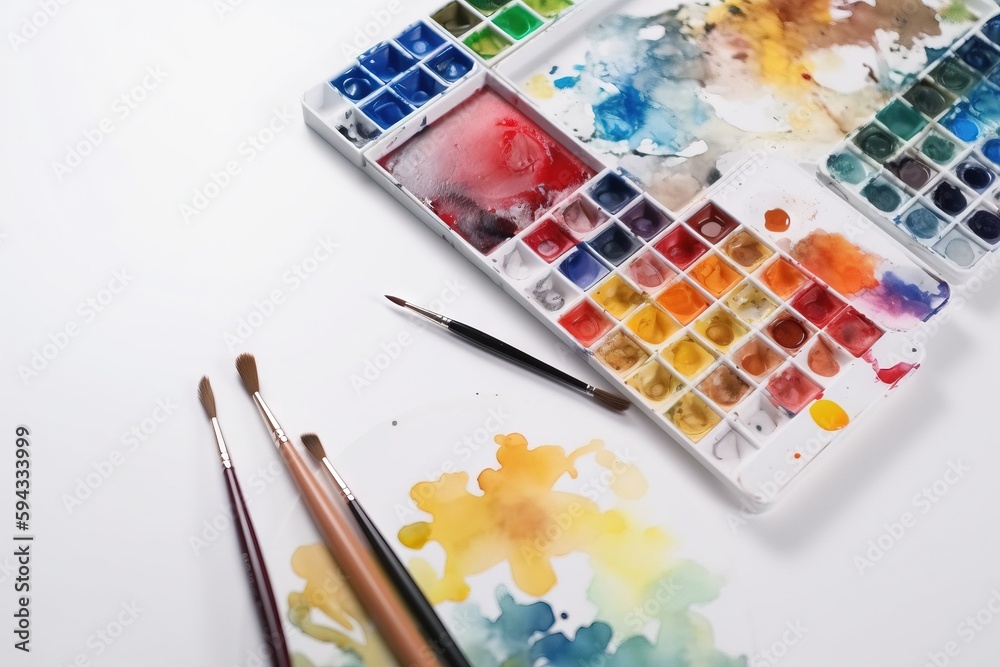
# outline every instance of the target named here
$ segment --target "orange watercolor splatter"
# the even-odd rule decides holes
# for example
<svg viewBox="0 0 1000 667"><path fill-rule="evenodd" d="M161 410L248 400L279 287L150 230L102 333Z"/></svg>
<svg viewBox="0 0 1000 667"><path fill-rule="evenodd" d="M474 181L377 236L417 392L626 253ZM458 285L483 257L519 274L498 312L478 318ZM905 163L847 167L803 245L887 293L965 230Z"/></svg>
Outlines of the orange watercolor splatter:
<svg viewBox="0 0 1000 667"><path fill-rule="evenodd" d="M541 446L530 450L522 434L496 435L498 469L486 469L477 478L481 496L468 491L469 476L466 472L444 474L436 481L415 484L410 494L419 509L431 515L432 520L415 522L400 529L399 540L409 548L420 549L430 542L437 542L447 555L440 577L428 561L418 558L409 563L411 570L432 603L466 600L470 592L467 578L508 562L514 583L527 595L542 596L557 583L552 560L576 552L587 552L628 532L629 521L617 510L602 511L596 503L581 494L553 490L562 476L577 477L576 460L593 453L597 464L614 472L616 479L610 488L621 497L636 498L646 492L646 482L639 469L618 459L597 439L569 453L559 446Z"/></svg>
<svg viewBox="0 0 1000 667"><path fill-rule="evenodd" d="M880 284L875 274L881 258L864 251L839 233L830 233L820 229L812 232L791 247L791 255L806 268L818 276L834 289L847 296L851 296L863 290L876 288Z"/></svg>
<svg viewBox="0 0 1000 667"><path fill-rule="evenodd" d="M791 219L788 213L782 209L778 208L765 211L765 228L772 232L781 233L786 232L790 227L791 223Z"/></svg>

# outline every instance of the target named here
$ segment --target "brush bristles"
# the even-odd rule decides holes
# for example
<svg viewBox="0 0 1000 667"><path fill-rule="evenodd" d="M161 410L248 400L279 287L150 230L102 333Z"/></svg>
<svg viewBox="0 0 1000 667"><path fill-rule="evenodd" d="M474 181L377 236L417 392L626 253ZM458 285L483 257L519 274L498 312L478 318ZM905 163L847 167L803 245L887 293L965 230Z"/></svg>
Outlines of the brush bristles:
<svg viewBox="0 0 1000 667"><path fill-rule="evenodd" d="M407 303L406 301L398 297L388 295L384 295L388 300L397 305L402 307L406 307Z"/></svg>
<svg viewBox="0 0 1000 667"><path fill-rule="evenodd" d="M254 356L248 353L243 353L238 356L236 360L236 367L245 387L251 395L259 391L259 383L256 362Z"/></svg>
<svg viewBox="0 0 1000 667"><path fill-rule="evenodd" d="M625 411L631 406L631 402L627 399L617 394L601 389L595 389L592 394L594 398L606 406L617 411Z"/></svg>
<svg viewBox="0 0 1000 667"><path fill-rule="evenodd" d="M326 457L324 448L318 436L310 433L311 434L303 434L301 437L302 442L311 455L318 461L322 461L322 459Z"/></svg>
<svg viewBox="0 0 1000 667"><path fill-rule="evenodd" d="M213 419L217 417L216 408L216 404L213 390L207 377L203 377L199 383L198 396L209 419Z"/></svg>

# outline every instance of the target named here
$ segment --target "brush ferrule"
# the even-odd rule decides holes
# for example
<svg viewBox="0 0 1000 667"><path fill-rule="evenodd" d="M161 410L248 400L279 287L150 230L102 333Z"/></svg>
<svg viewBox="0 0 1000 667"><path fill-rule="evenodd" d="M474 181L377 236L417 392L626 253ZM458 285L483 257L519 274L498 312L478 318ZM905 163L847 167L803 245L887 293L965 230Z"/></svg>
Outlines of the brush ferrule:
<svg viewBox="0 0 1000 667"><path fill-rule="evenodd" d="M341 493L346 500L354 502L355 496L346 483L333 466L328 457L323 457L322 462L323 464L340 488Z"/></svg>
<svg viewBox="0 0 1000 667"><path fill-rule="evenodd" d="M439 314L416 305L408 302L406 302L406 308L418 313L419 314L446 329L452 321L451 319Z"/></svg>
<svg viewBox="0 0 1000 667"><path fill-rule="evenodd" d="M222 463L224 468L232 468L232 465L225 440L221 430L220 422L217 418L213 417L211 421L214 431Z"/></svg>
<svg viewBox="0 0 1000 667"><path fill-rule="evenodd" d="M587 385L584 391L588 394L592 396L596 392L598 388L592 385Z"/></svg>
<svg viewBox="0 0 1000 667"><path fill-rule="evenodd" d="M254 401L268 428L273 442L278 447L285 443L291 443L289 439L272 413L259 392L255 392L252 396Z"/></svg>

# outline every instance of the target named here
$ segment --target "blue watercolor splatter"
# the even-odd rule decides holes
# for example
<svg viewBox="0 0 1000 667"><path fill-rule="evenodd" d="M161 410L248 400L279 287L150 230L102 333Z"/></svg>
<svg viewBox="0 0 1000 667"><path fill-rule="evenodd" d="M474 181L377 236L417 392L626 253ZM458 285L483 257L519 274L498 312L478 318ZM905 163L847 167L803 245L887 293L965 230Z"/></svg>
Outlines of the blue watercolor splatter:
<svg viewBox="0 0 1000 667"><path fill-rule="evenodd" d="M697 140L698 128L714 115L700 95L702 67L700 47L683 35L683 23L676 18L675 11L653 17L636 17L617 15L590 29L589 38L603 45L587 53L586 64L573 66L576 71L586 72L601 83L597 98L589 100L594 114L595 125L593 139L626 144L628 152L666 156L679 154ZM651 26L663 26L663 36L654 40L638 39L634 37ZM578 86L581 76L559 78L552 83L562 90Z"/></svg>
<svg viewBox="0 0 1000 667"><path fill-rule="evenodd" d="M543 658L553 667L577 667L590 664L606 664L606 660L598 663L596 659L605 657L613 634L611 626L599 622L578 629L575 636L572 640L562 633L551 634L543 637L532 646L530 653L532 661Z"/></svg>
<svg viewBox="0 0 1000 667"><path fill-rule="evenodd" d="M938 291L934 293L925 290L901 277L892 271L887 271L880 279L881 284L876 291L877 303L889 312L895 314L906 314L925 321L939 311L948 302L950 295L950 288L946 282L938 282Z"/></svg>
<svg viewBox="0 0 1000 667"><path fill-rule="evenodd" d="M715 648L713 636L708 621L690 609L692 605L710 602L718 595L720 581L693 561L680 561L652 587L646 603L617 632L612 624L599 618L588 624L566 631L556 629L556 616L551 605L543 600L525 604L518 604L505 586L499 586L495 593L500 612L494 620L484 616L476 603L466 603L455 609L453 624L461 629L462 645L470 660L479 667L530 667L539 661L552 667L584 667L594 665L605 667L747 667L747 656L731 657ZM652 641L642 632L648 622L656 625ZM566 613L559 616L566 621Z"/></svg>

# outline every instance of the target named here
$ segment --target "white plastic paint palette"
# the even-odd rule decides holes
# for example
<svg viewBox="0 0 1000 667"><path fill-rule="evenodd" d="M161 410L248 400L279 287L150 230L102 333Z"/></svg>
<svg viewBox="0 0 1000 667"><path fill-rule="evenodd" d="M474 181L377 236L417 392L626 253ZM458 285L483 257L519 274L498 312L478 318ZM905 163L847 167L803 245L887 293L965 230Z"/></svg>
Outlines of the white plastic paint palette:
<svg viewBox="0 0 1000 667"><path fill-rule="evenodd" d="M993 17L926 70L922 76L831 153L819 167L826 179L915 253L955 281L967 281L979 263L1000 244L1000 216L997 208L1000 190L1000 17Z"/></svg>
<svg viewBox="0 0 1000 667"><path fill-rule="evenodd" d="M530 101L495 62L507 56L506 50L489 60L471 52L467 39L484 26L494 30L503 8L534 8L528 0L500 3L492 13L458 0L417 25L416 34L442 38L414 63L369 93L376 96L413 71L443 52L466 56L470 68L423 104L358 142L344 122L363 117L368 99L346 100L338 75L307 92L303 100L306 122L528 309L730 488L752 504L766 505L835 438L855 429L855 423L915 369L923 351L912 346L906 334L948 304L949 286L917 265L903 249L830 191L789 161L773 158L745 163L678 212L671 210ZM587 8L550 17L511 49L521 63L542 41L531 36L572 30L612 5L590 1ZM843 257L843 266L860 266L861 283L841 275L822 258ZM388 44L405 51L410 29L368 52L377 53ZM765 223L779 208L789 215L788 229ZM368 71L363 57L356 66Z"/></svg>

